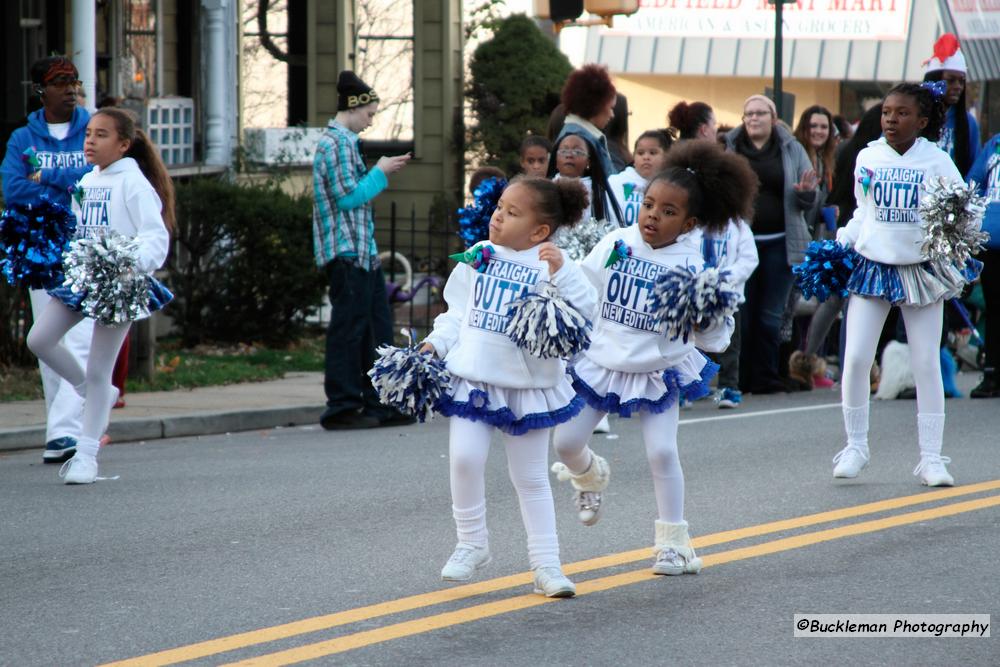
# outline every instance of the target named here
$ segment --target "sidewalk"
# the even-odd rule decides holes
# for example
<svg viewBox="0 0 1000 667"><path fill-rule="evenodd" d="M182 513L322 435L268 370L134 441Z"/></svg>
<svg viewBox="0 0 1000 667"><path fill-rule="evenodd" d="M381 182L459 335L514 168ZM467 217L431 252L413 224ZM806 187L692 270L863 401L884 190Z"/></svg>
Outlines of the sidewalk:
<svg viewBox="0 0 1000 667"><path fill-rule="evenodd" d="M112 411L111 422L108 432L114 442L119 442L222 433L304 424L316 424L324 407L323 373L290 373L280 380L164 392L132 393L126 395L127 407ZM0 402L0 451L45 447L45 418L44 401Z"/></svg>

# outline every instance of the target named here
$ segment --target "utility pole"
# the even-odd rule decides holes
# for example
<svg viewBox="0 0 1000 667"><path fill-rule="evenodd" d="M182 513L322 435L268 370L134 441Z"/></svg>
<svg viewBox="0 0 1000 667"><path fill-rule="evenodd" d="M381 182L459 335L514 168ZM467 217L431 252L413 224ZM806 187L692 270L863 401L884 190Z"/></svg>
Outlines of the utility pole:
<svg viewBox="0 0 1000 667"><path fill-rule="evenodd" d="M783 59L783 5L787 3L792 4L797 0L768 0L770 3L775 5L775 42L774 55L775 53L773 82L774 94L774 101L778 118L782 118L783 110L783 96L782 81Z"/></svg>

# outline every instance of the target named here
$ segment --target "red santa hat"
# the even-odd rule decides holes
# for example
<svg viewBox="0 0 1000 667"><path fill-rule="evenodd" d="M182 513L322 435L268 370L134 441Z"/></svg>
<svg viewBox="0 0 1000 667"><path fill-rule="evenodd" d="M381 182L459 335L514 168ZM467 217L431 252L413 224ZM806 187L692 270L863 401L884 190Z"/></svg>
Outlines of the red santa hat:
<svg viewBox="0 0 1000 667"><path fill-rule="evenodd" d="M967 74L967 67L965 58L960 48L957 36L951 33L945 33L935 43L932 57L923 62L927 73L942 70L951 70Z"/></svg>

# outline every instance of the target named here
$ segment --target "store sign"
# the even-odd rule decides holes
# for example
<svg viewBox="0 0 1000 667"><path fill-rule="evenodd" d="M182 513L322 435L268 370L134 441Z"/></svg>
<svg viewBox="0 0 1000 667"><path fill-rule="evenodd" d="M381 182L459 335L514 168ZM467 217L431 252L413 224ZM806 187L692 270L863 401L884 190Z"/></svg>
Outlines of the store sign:
<svg viewBox="0 0 1000 667"><path fill-rule="evenodd" d="M960 39L987 39L1000 37L1000 0L948 0L948 6L954 22L957 33Z"/></svg>
<svg viewBox="0 0 1000 667"><path fill-rule="evenodd" d="M652 35L666 35L682 37L741 38L773 39L775 26L774 5L767 0L641 0L639 12L627 17L616 17L614 27L609 33L635 36ZM783 32L786 39L902 40L906 37L912 0L798 0L783 6ZM950 0L955 3L976 2L1000 5L1000 0Z"/></svg>

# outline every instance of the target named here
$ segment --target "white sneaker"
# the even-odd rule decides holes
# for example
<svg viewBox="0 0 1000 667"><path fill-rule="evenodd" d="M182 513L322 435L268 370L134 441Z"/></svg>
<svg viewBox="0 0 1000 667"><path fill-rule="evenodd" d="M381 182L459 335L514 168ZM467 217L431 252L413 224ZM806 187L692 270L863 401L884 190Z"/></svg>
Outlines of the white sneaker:
<svg viewBox="0 0 1000 667"><path fill-rule="evenodd" d="M697 574L700 570L702 566L702 560L696 556L690 561L673 548L664 548L658 553L652 569L654 574L665 575L680 575L686 573Z"/></svg>
<svg viewBox="0 0 1000 667"><path fill-rule="evenodd" d="M836 455L832 462L836 464L833 473L833 477L838 478L855 478L859 473L867 464L869 460L869 455L856 447L851 446L847 446Z"/></svg>
<svg viewBox="0 0 1000 667"><path fill-rule="evenodd" d="M441 571L441 578L446 581L468 581L476 570L491 562L491 555L488 547L477 547L459 542L451 556Z"/></svg>
<svg viewBox="0 0 1000 667"><path fill-rule="evenodd" d="M949 487L954 485L954 479L951 474L947 471L945 464L952 462L949 457L934 455L922 455L920 461L912 473L919 476L923 485L934 487L945 486Z"/></svg>
<svg viewBox="0 0 1000 667"><path fill-rule="evenodd" d="M96 481L98 474L98 465L96 459L92 457L77 454L65 463L64 463L59 472L59 476L63 479L64 484L90 484Z"/></svg>
<svg viewBox="0 0 1000 667"><path fill-rule="evenodd" d="M575 586L563 573L560 567L551 566L537 568L534 573L534 593L544 595L551 598L565 598L575 596L576 592Z"/></svg>
<svg viewBox="0 0 1000 667"><path fill-rule="evenodd" d="M601 492L587 491L574 491L574 501L578 510L578 518L585 526L591 526L595 524L599 521L602 496Z"/></svg>
<svg viewBox="0 0 1000 667"><path fill-rule="evenodd" d="M602 418L594 428L592 433L610 433L610 426L608 416L604 415Z"/></svg>

